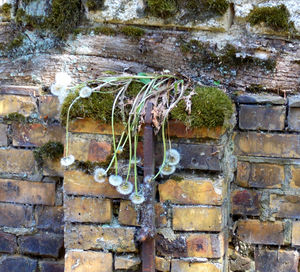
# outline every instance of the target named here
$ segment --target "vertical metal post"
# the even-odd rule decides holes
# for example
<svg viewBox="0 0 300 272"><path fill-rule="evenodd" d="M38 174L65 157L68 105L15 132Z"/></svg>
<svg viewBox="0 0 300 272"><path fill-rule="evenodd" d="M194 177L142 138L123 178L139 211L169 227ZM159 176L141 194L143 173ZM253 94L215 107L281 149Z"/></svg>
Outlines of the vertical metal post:
<svg viewBox="0 0 300 272"><path fill-rule="evenodd" d="M146 106L146 110L145 121L143 149L144 151L144 187L145 201L142 207L141 224L141 228L138 239L142 242L141 250L142 266L142 272L155 272L155 236L156 232L155 223L155 211L154 206L155 194L155 190L154 181L146 177L151 177L154 173L154 142L152 122L152 103L148 103Z"/></svg>

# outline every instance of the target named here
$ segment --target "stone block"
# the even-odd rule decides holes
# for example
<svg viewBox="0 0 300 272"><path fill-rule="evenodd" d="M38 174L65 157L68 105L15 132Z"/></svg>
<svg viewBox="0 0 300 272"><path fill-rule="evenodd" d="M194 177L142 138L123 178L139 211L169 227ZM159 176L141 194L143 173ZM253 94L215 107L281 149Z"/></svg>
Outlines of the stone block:
<svg viewBox="0 0 300 272"><path fill-rule="evenodd" d="M75 225L77 226L66 225L65 230L65 247L69 249L81 249L85 250L94 249L101 249L110 250L116 252L134 252L137 250L134 241L135 232L135 228L123 227L104 227L89 225Z"/></svg>
<svg viewBox="0 0 300 272"><path fill-rule="evenodd" d="M196 180L189 179L185 179L181 181L176 181L171 179L162 184L159 184L158 188L161 202L169 201L176 204L197 204L218 205L222 205L223 199L223 191L219 188L221 183L221 188L224 181L215 182L209 179L194 179Z"/></svg>
<svg viewBox="0 0 300 272"><path fill-rule="evenodd" d="M235 190L231 192L231 213L234 214L242 215L259 216L260 212L260 205L261 193L253 190Z"/></svg>
<svg viewBox="0 0 300 272"><path fill-rule="evenodd" d="M281 106L259 105L241 105L239 113L239 128L247 130L283 130L284 128L286 111L285 106Z"/></svg>
<svg viewBox="0 0 300 272"><path fill-rule="evenodd" d="M36 224L38 229L50 231L58 233L63 233L64 224L63 221L63 217L64 213L63 211L63 207L59 206L60 207L41 206L37 206L35 212L35 218Z"/></svg>
<svg viewBox="0 0 300 272"><path fill-rule="evenodd" d="M28 124L12 123L12 138L14 146L31 147L36 146L41 146L45 144L50 141L61 142L63 143L65 139L65 129L58 124L46 126L42 124L38 123L32 124Z"/></svg>
<svg viewBox="0 0 300 272"><path fill-rule="evenodd" d="M298 166L291 166L291 174L292 174L291 178L290 187L295 188L295 189L300 188L300 167Z"/></svg>
<svg viewBox="0 0 300 272"><path fill-rule="evenodd" d="M65 259L65 272L87 272L85 271L92 272L112 272L113 270L113 258L111 253L107 253L90 251L73 251L71 250L66 252Z"/></svg>
<svg viewBox="0 0 300 272"><path fill-rule="evenodd" d="M300 196L286 195L281 195L271 194L270 197L270 207L273 211L273 216L280 218L285 218L300 219Z"/></svg>
<svg viewBox="0 0 300 272"><path fill-rule="evenodd" d="M239 253L230 249L229 250L229 260L230 272L241 272L239 271L247 272L251 272L255 271L255 264L251 257L242 255Z"/></svg>
<svg viewBox="0 0 300 272"><path fill-rule="evenodd" d="M39 97L39 111L41 118L46 119L59 119L60 110L59 109L59 101L57 96L48 95L44 95Z"/></svg>
<svg viewBox="0 0 300 272"><path fill-rule="evenodd" d="M127 271L131 269L135 270L136 269L137 269L141 262L140 258L130 255L123 255L121 256L115 256L114 267L116 269L122 269Z"/></svg>
<svg viewBox="0 0 300 272"><path fill-rule="evenodd" d="M284 272L282 271L290 272L294 272L298 271L299 253L296 251L286 250L272 250L260 249L256 248L254 256L255 260L255 271L260 272Z"/></svg>
<svg viewBox="0 0 300 272"><path fill-rule="evenodd" d="M0 124L0 146L6 146L8 145L7 132L7 125L5 124Z"/></svg>
<svg viewBox="0 0 300 272"><path fill-rule="evenodd" d="M291 108L289 109L288 122L288 129L291 131L295 131L299 132L300 130L300 108Z"/></svg>
<svg viewBox="0 0 300 272"><path fill-rule="evenodd" d="M253 219L249 220L242 220L238 222L237 227L237 235L239 239L247 243L254 244L277 245L284 245L284 228L283 223L279 221L273 222L262 222L258 220Z"/></svg>
<svg viewBox="0 0 300 272"><path fill-rule="evenodd" d="M222 218L223 218L222 208L218 207L197 207L187 206L183 207L177 206L173 206L173 230L192 231L221 231L223 226L223 222Z"/></svg>
<svg viewBox="0 0 300 272"><path fill-rule="evenodd" d="M243 156L275 157L290 158L300 158L300 144L299 146L300 139L300 135L286 134L259 133L253 132L237 132L233 135L235 146L235 154Z"/></svg>
<svg viewBox="0 0 300 272"><path fill-rule="evenodd" d="M137 212L134 205L131 201L127 200L121 200L120 204L119 213L118 219L120 224L123 225L133 226L137 226L139 225L137 221Z"/></svg>
<svg viewBox="0 0 300 272"><path fill-rule="evenodd" d="M77 197L75 198L66 198L64 201L64 217L65 221L72 222L80 222L101 223L110 223L112 219L112 201L108 199L84 198Z"/></svg>
<svg viewBox="0 0 300 272"><path fill-rule="evenodd" d="M289 96L288 99L288 104L290 108L299 108L300 106L300 97L299 95L295 95L293 96Z"/></svg>
<svg viewBox="0 0 300 272"><path fill-rule="evenodd" d="M17 246L16 236L8 233L0 232L0 252L3 253L7 253L12 254L16 252Z"/></svg>
<svg viewBox="0 0 300 272"><path fill-rule="evenodd" d="M22 256L2 256L0 259L0 271L3 272L37 272L37 260L33 260L33 259Z"/></svg>
<svg viewBox="0 0 300 272"><path fill-rule="evenodd" d="M282 97L278 95L254 94L242 94L244 95L240 95L237 99L238 103L243 104L266 104L281 105L285 104L285 99Z"/></svg>
<svg viewBox="0 0 300 272"><path fill-rule="evenodd" d="M280 188L285 178L284 171L284 166L282 165L271 164L261 163L254 163L239 161L237 165L237 170L236 183L240 186L246 187L263 188Z"/></svg>
<svg viewBox="0 0 300 272"><path fill-rule="evenodd" d="M300 221L295 221L294 223L293 221L292 232L292 245L295 246L300 246Z"/></svg>
<svg viewBox="0 0 300 272"><path fill-rule="evenodd" d="M40 263L39 261L39 266L40 272L64 272L64 263L53 262L49 261L41 261Z"/></svg>
<svg viewBox="0 0 300 272"><path fill-rule="evenodd" d="M63 248L63 236L58 235L44 234L34 234L36 235L23 236L18 238L18 242L21 254L29 254L39 256L46 256L51 257L58 258L60 254L60 252Z"/></svg>
<svg viewBox="0 0 300 272"><path fill-rule="evenodd" d="M33 211L32 207L30 206L17 205L8 203L0 203L0 226L15 227L29 227L32 225L32 221Z"/></svg>
<svg viewBox="0 0 300 272"><path fill-rule="evenodd" d="M9 95L6 95L0 94L0 116L4 116L11 113L17 112L25 116L29 116L32 113L37 111L37 107L36 102L34 98L30 96Z"/></svg>
<svg viewBox="0 0 300 272"><path fill-rule="evenodd" d="M170 271L170 267L171 263L170 259L168 259L156 256L155 259L155 266L156 270L164 272L168 272Z"/></svg>
<svg viewBox="0 0 300 272"><path fill-rule="evenodd" d="M203 262L204 263L196 262L189 262L189 261L173 259L171 264L171 268L172 266L171 272L219 272L223 271L220 266L221 265L216 264Z"/></svg>

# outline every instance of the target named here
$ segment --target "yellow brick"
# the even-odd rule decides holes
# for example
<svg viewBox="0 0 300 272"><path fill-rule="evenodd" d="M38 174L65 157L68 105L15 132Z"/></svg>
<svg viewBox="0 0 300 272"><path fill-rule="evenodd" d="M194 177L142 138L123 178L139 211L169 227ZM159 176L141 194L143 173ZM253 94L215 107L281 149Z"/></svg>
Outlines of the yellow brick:
<svg viewBox="0 0 300 272"><path fill-rule="evenodd" d="M102 200L104 199L88 198L83 198L78 197L74 198L68 198L64 200L64 215L65 221L76 222L83 222L104 223L109 223L112 218L112 201L108 199Z"/></svg>
<svg viewBox="0 0 300 272"><path fill-rule="evenodd" d="M17 112L23 115L27 116L29 115L37 110L37 106L34 98L33 98L29 96L6 95L0 95L0 116L4 116L11 113Z"/></svg>
<svg viewBox="0 0 300 272"><path fill-rule="evenodd" d="M57 96L44 95L39 98L39 111L41 116L39 117L44 118L51 118L58 119L59 117L59 101Z"/></svg>
<svg viewBox="0 0 300 272"><path fill-rule="evenodd" d="M290 186L293 188L300 188L300 168L297 166L291 166L292 176Z"/></svg>
<svg viewBox="0 0 300 272"><path fill-rule="evenodd" d="M139 225L137 221L137 212L134 206L131 201L126 200L122 200L120 204L119 215L118 220L119 218L119 223L123 225L136 226L138 226Z"/></svg>
<svg viewBox="0 0 300 272"><path fill-rule="evenodd" d="M136 252L136 247L134 241L135 232L135 228L123 227L104 227L89 225L78 225L74 226L70 225L66 225L64 235L66 248L79 249L89 250L90 249L102 249L111 250L117 252Z"/></svg>
<svg viewBox="0 0 300 272"><path fill-rule="evenodd" d="M65 256L65 272L111 272L113 271L112 264L113 261L111 253L96 252L90 251L68 251Z"/></svg>
<svg viewBox="0 0 300 272"><path fill-rule="evenodd" d="M155 259L155 264L156 270L164 272L166 272L170 271L170 259L168 259L156 256Z"/></svg>
<svg viewBox="0 0 300 272"><path fill-rule="evenodd" d="M141 262L140 258L128 255L124 255L126 256L115 256L115 260L114 267L116 269L121 269L126 270L126 271L131 269L135 270L139 265Z"/></svg>
<svg viewBox="0 0 300 272"><path fill-rule="evenodd" d="M35 162L32 150L9 149L0 149L0 172L20 173L34 174Z"/></svg>
<svg viewBox="0 0 300 272"><path fill-rule="evenodd" d="M0 179L0 201L7 202L12 202L28 204L35 204L54 205L55 201L55 183L30 182L21 180L16 180Z"/></svg>
<svg viewBox="0 0 300 272"><path fill-rule="evenodd" d="M201 231L220 231L222 228L222 209L218 207L181 207L177 206L173 208L173 230L194 231L196 230Z"/></svg>
<svg viewBox="0 0 300 272"><path fill-rule="evenodd" d="M297 222L293 222L292 235L292 245L295 246L300 246L300 221L295 221Z"/></svg>
<svg viewBox="0 0 300 272"><path fill-rule="evenodd" d="M159 184L160 201L163 202L168 200L173 203L180 204L202 204L221 205L223 198L222 194L222 190L218 189L218 191L215 190L213 182L210 180L190 180L186 179L178 182L174 180L169 180L163 184Z"/></svg>
<svg viewBox="0 0 300 272"><path fill-rule="evenodd" d="M66 194L78 195L95 196L101 196L111 198L122 198L122 196L117 192L115 187L111 185L107 181L103 183L99 183L95 182L93 176L85 174L79 171L66 171L64 179L64 190Z"/></svg>
<svg viewBox="0 0 300 272"><path fill-rule="evenodd" d="M218 265L210 263L201 263L189 262L181 260L172 260L172 268L171 272L219 272L223 271L218 266Z"/></svg>
<svg viewBox="0 0 300 272"><path fill-rule="evenodd" d="M43 175L48 176L55 176L64 177L64 167L62 167L60 163L60 159L56 160L46 159L44 159L43 168Z"/></svg>

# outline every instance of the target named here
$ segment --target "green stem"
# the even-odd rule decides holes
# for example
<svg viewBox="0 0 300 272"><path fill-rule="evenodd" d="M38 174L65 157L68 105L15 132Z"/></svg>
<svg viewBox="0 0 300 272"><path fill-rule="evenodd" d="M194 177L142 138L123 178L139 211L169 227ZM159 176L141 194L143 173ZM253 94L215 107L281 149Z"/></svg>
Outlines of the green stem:
<svg viewBox="0 0 300 272"><path fill-rule="evenodd" d="M137 170L137 155L136 157L137 149L138 136L137 129L134 137L134 179L135 189L135 193L138 194L138 187Z"/></svg>

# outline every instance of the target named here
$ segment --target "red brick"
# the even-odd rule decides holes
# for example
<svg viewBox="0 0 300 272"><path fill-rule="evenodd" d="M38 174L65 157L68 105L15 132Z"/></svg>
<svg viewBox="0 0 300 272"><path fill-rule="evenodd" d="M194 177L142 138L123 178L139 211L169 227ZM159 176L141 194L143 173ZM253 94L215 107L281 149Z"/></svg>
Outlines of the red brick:
<svg viewBox="0 0 300 272"><path fill-rule="evenodd" d="M111 253L107 253L90 251L68 251L65 256L65 272L112 272L113 270L113 258Z"/></svg>
<svg viewBox="0 0 300 272"><path fill-rule="evenodd" d="M260 213L260 205L261 193L257 192L258 191L244 190L233 190L231 194L231 210L232 214L247 215L258 216Z"/></svg>
<svg viewBox="0 0 300 272"><path fill-rule="evenodd" d="M239 185L244 187L267 188L280 188L285 178L284 173L284 167L281 165L270 164L260 163L252 163L241 161L239 161L237 165L237 176L235 182Z"/></svg>
<svg viewBox="0 0 300 272"><path fill-rule="evenodd" d="M284 241L284 227L282 222L262 222L258 220L240 220L237 225L237 234L238 238L247 243L254 244L277 245L283 245Z"/></svg>
<svg viewBox="0 0 300 272"><path fill-rule="evenodd" d="M282 195L271 194L270 197L270 208L273 209L273 215L279 218L287 218L300 219L300 196Z"/></svg>
<svg viewBox="0 0 300 272"><path fill-rule="evenodd" d="M177 204L202 204L221 205L223 200L223 193L221 189L221 193L214 188L217 186L212 180L207 179L203 180L199 179L193 180L185 179L181 181L177 181L170 179L164 183L159 185L159 193L161 202L170 201Z"/></svg>
<svg viewBox="0 0 300 272"><path fill-rule="evenodd" d="M13 145L16 146L30 147L33 146L41 146L49 141L64 142L65 138L65 129L58 124L54 125L45 126L41 124L37 123L33 124L28 124L12 123L12 133Z"/></svg>
<svg viewBox="0 0 300 272"><path fill-rule="evenodd" d="M285 115L286 109L285 111L285 106L280 106L258 105L241 105L239 113L239 126L241 129L258 130L284 130Z"/></svg>
<svg viewBox="0 0 300 272"><path fill-rule="evenodd" d="M280 250L272 250L256 249L255 252L255 271L260 272L297 272L298 270L299 254L297 251L293 251L287 250L288 251Z"/></svg>
<svg viewBox="0 0 300 272"><path fill-rule="evenodd" d="M64 201L64 217L65 221L74 222L81 222L102 223L109 223L112 219L112 201L108 199L84 198L77 197L75 198L66 198Z"/></svg>
<svg viewBox="0 0 300 272"><path fill-rule="evenodd" d="M32 207L28 206L18 205L6 203L0 203L0 226L15 227L30 227L32 224L32 217L33 211Z"/></svg>
<svg viewBox="0 0 300 272"><path fill-rule="evenodd" d="M286 134L259 133L254 132L239 132L234 134L235 152L236 155L249 156L279 157L286 158L300 158L300 147L298 143L300 142L300 135Z"/></svg>
<svg viewBox="0 0 300 272"><path fill-rule="evenodd" d="M28 204L35 204L54 205L55 201L55 184L53 183L32 182L21 180L16 180L0 179L0 201L7 202L12 202Z"/></svg>
<svg viewBox="0 0 300 272"><path fill-rule="evenodd" d="M8 253L12 254L16 252L17 246L16 236L8 233L0 232L0 252L4 253Z"/></svg>

